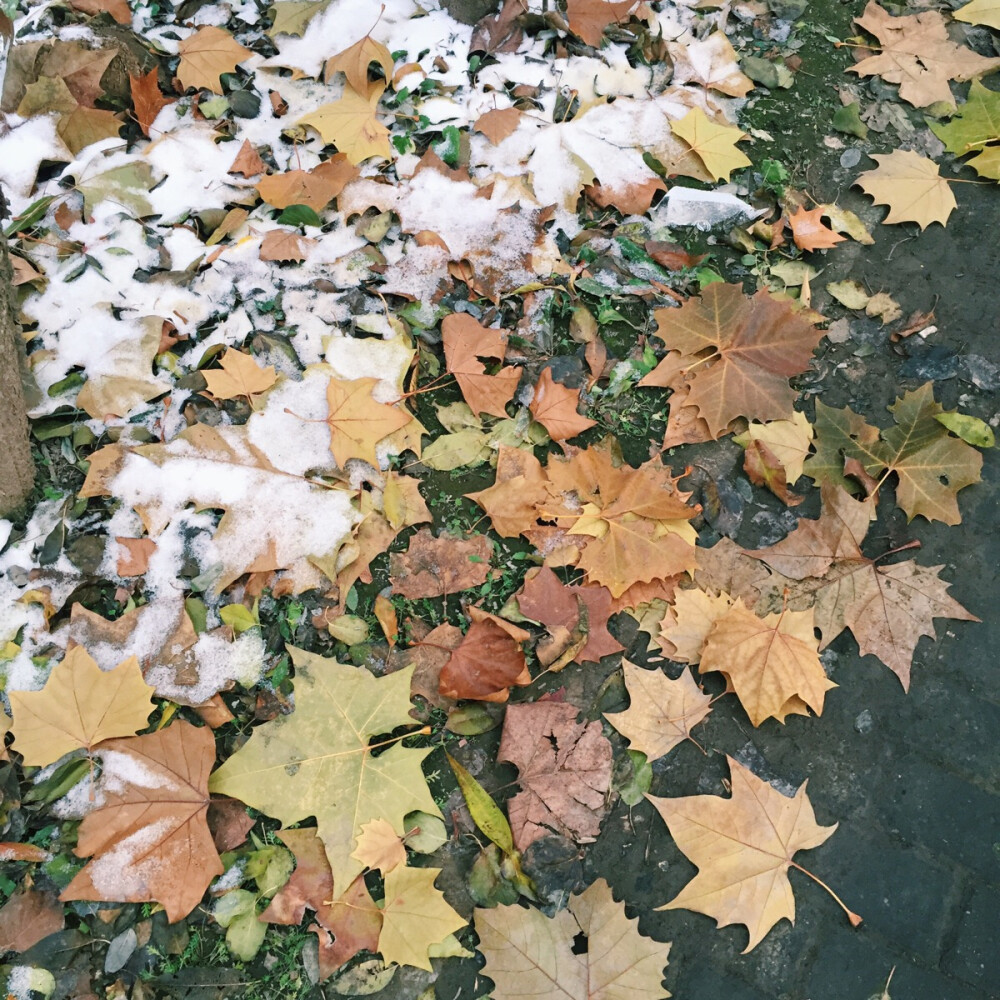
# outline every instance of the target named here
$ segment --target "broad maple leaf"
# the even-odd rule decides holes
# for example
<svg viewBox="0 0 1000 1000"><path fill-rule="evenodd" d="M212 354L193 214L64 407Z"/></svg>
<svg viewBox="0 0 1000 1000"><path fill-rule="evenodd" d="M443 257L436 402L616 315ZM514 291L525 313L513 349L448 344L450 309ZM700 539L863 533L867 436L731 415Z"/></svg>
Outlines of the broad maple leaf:
<svg viewBox="0 0 1000 1000"><path fill-rule="evenodd" d="M800 206L795 213L788 216L788 220L796 247L808 251L832 247L846 239L823 224L821 220L826 213L825 205L820 205L809 211Z"/></svg>
<svg viewBox="0 0 1000 1000"><path fill-rule="evenodd" d="M307 928L318 936L320 977L324 980L360 950L376 951L382 923L382 913L370 896L362 876L358 876L338 898L334 898L333 877L323 844L313 828L278 831L277 836L294 853L296 866L287 883L278 892L259 918L268 922L283 925L297 925L301 923L307 907L315 912L316 922Z"/></svg>
<svg viewBox="0 0 1000 1000"><path fill-rule="evenodd" d="M328 83L336 73L343 73L349 86L358 94L366 98L377 88L379 95L393 78L394 61L390 52L385 46L366 35L357 42L328 59L324 68L324 82ZM369 68L372 63L377 64L382 70L385 82L380 81L374 84L369 81Z"/></svg>
<svg viewBox="0 0 1000 1000"><path fill-rule="evenodd" d="M607 882L599 878L583 893L571 895L567 906L549 917L537 909L511 905L475 910L475 928L480 940L479 949L487 960L482 972L495 982L490 995L496 1000L524 1000L533 996L556 1000L658 1000L672 996L660 985L670 946L641 936L636 918L627 918L623 903L616 903ZM581 935L587 940L585 950L576 946Z"/></svg>
<svg viewBox="0 0 1000 1000"><path fill-rule="evenodd" d="M677 590L674 600L668 608L661 622L658 642L665 655L672 660L682 663L696 664L700 661L705 642L716 620L724 615L732 605L732 598L724 589L716 596L697 588Z"/></svg>
<svg viewBox="0 0 1000 1000"><path fill-rule="evenodd" d="M668 798L646 796L664 819L677 846L700 870L676 897L659 909L687 908L713 917L720 927L738 923L747 926L750 938L743 954L753 949L780 919L795 920L795 902L787 874L789 867L804 871L793 859L798 851L817 847L828 839L837 828L818 826L803 782L793 798L785 797L729 756L732 794L729 799L708 795ZM855 927L862 919L846 910Z"/></svg>
<svg viewBox="0 0 1000 1000"><path fill-rule="evenodd" d="M677 680L671 679L661 671L644 669L623 659L622 666L625 683L630 699L630 707L622 712L605 714L605 718L629 741L633 749L640 751L651 760L661 758L686 739L691 739L691 729L705 719L711 711L711 697L699 689L690 672L685 670Z"/></svg>
<svg viewBox="0 0 1000 1000"><path fill-rule="evenodd" d="M862 16L854 20L856 24L878 38L882 45L882 52L863 59L848 70L863 76L877 74L887 81L899 85L899 97L918 107L926 107L937 102L955 105L948 80L965 81L1000 68L1000 59L983 57L970 49L952 42L948 37L946 20L939 12L931 10L916 14L894 17L876 3L870 0Z"/></svg>
<svg viewBox="0 0 1000 1000"><path fill-rule="evenodd" d="M488 374L481 358L502 359L505 352L507 335L506 331L484 327L468 314L454 313L445 317L442 323L442 336L447 368L455 377L464 398L474 413L488 413L501 418L507 418L506 406L513 397L520 379L520 370L514 366L506 366L494 374Z"/></svg>
<svg viewBox="0 0 1000 1000"><path fill-rule="evenodd" d="M910 520L919 515L954 525L961 521L956 494L963 488L980 480L982 457L979 451L952 434L936 418L945 411L933 398L933 384L928 382L917 389L907 392L888 409L894 414L895 425L879 433L850 410L834 410L817 401L816 442L817 454L805 463L804 471L818 482L844 486L843 476L836 468L843 469L845 460L856 459L869 477L876 478L894 472L898 478L896 498Z"/></svg>
<svg viewBox="0 0 1000 1000"><path fill-rule="evenodd" d="M1000 181L1000 98L1000 94L983 86L978 80L972 80L967 101L959 107L955 116L946 123L930 121L928 126L945 144L947 150L957 156L977 154L966 163L982 176Z"/></svg>
<svg viewBox="0 0 1000 1000"><path fill-rule="evenodd" d="M487 536L477 534L462 538L445 533L438 537L428 529L421 529L411 537L406 551L390 555L390 574L393 592L409 599L417 599L455 593L481 586L489 578L492 547Z"/></svg>
<svg viewBox="0 0 1000 1000"><path fill-rule="evenodd" d="M787 379L804 371L823 332L785 303L771 297L764 289L749 298L738 285L717 283L707 286L700 297L687 300L680 309L659 309L654 314L658 324L657 334L671 352L642 383L675 387L686 379L690 388L686 401L705 420L713 437L721 436L732 421L741 416L758 420L793 419L796 394Z"/></svg>
<svg viewBox="0 0 1000 1000"><path fill-rule="evenodd" d="M348 161L344 153L338 153L309 170L293 170L269 175L257 183L257 190L263 200L277 208L282 209L298 204L307 206L318 212L322 211L332 199L336 198L347 184L359 175L358 169Z"/></svg>
<svg viewBox="0 0 1000 1000"><path fill-rule="evenodd" d="M872 154L872 158L879 164L877 168L860 174L855 183L878 204L886 204L890 210L883 222L887 224L917 222L922 230L934 221L944 225L957 205L946 178L940 175L938 165L929 159L909 150L897 150L888 154Z"/></svg>
<svg viewBox="0 0 1000 1000"><path fill-rule="evenodd" d="M166 106L174 102L163 95L158 85L158 70L154 67L148 73L136 76L129 74L130 89L135 111L135 117L143 134L148 137L153 123L161 110Z"/></svg>
<svg viewBox="0 0 1000 1000"><path fill-rule="evenodd" d="M366 670L292 648L295 676L296 710L258 727L247 742L212 775L211 789L238 799L291 825L314 815L337 888L348 887L364 867L352 854L362 826L375 818L385 818L401 836L405 814L417 810L441 815L429 792L420 765L431 749L408 749L396 743L375 757L371 754L370 739L413 721L409 713L412 666L378 679Z"/></svg>
<svg viewBox="0 0 1000 1000"><path fill-rule="evenodd" d="M518 448L501 445L498 452L496 475L494 485L478 492L467 494L468 498L474 500L486 511L496 532L504 537L515 537L538 518L538 506L544 503L549 496L544 468L531 452Z"/></svg>
<svg viewBox="0 0 1000 1000"><path fill-rule="evenodd" d="M207 391L220 400L244 397L252 404L252 397L265 391L274 384L276 377L274 366L261 367L252 356L228 347L219 360L221 369L205 369L202 374L207 384Z"/></svg>
<svg viewBox="0 0 1000 1000"><path fill-rule="evenodd" d="M736 126L721 125L708 118L700 107L692 107L681 120L671 121L671 130L673 134L687 142L691 150L701 161L713 179L728 181L731 171L752 165L751 161L736 147L736 143L749 137Z"/></svg>
<svg viewBox="0 0 1000 1000"><path fill-rule="evenodd" d="M104 773L103 799L81 822L75 854L80 857L93 857L62 892L59 899L128 902L161 902L171 923L184 918L199 903L212 879L224 871L205 818L210 803L207 781L216 754L212 730L177 721L163 730L136 737L109 741L100 748Z"/></svg>
<svg viewBox="0 0 1000 1000"><path fill-rule="evenodd" d="M178 43L178 52L181 57L177 71L177 76L185 90L204 88L221 95L223 92L220 79L220 75L233 73L237 65L251 55L251 51L237 43L229 32L214 26L206 26L200 28L187 38Z"/></svg>
<svg viewBox="0 0 1000 1000"><path fill-rule="evenodd" d="M409 422L413 417L400 407L388 405L374 399L373 392L380 380L373 378L346 380L331 378L327 388L327 396L329 411L327 419L331 434L330 449L338 465L343 468L351 458L361 458L378 468L376 444Z"/></svg>
<svg viewBox="0 0 1000 1000"><path fill-rule="evenodd" d="M572 389L553 380L551 368L544 368L538 380L529 408L535 420L541 423L554 441L563 442L596 425L596 421L581 415L578 411L580 400L580 388Z"/></svg>
<svg viewBox="0 0 1000 1000"><path fill-rule="evenodd" d="M442 892L433 883L442 870L435 868L413 868L400 866L387 873L384 879L385 896L382 912L382 927L377 947L386 962L409 965L428 970L432 969L429 951L467 923L446 901Z"/></svg>
<svg viewBox="0 0 1000 1000"><path fill-rule="evenodd" d="M908 691L913 654L921 635L934 636L933 617L944 617L973 621L979 620L946 593L948 585L937 577L941 567L923 567L912 561L885 566L865 556L860 546L868 529L871 504L855 501L840 488L824 487L822 514L818 520L805 519L782 541L765 549L746 551L746 555L761 559L788 579L779 589L773 586L768 602L772 606L787 599L789 607L815 607L815 623L822 636L822 647L827 645L847 626L857 639L860 653L877 655L898 677Z"/></svg>
<svg viewBox="0 0 1000 1000"><path fill-rule="evenodd" d="M812 609L797 611L787 609L761 617L745 607L742 601L738 599L716 619L707 635L700 659L700 672L721 671L726 677L755 727L768 718L775 717L782 721L789 710L798 711L803 703L818 715L822 713L826 691L837 686L827 678L819 658ZM791 709L785 707L795 698Z"/></svg>
<svg viewBox="0 0 1000 1000"><path fill-rule="evenodd" d="M611 747L598 722L577 723L578 708L570 704L547 701L510 705L506 712L498 759L511 762L518 768L521 791L508 801L508 812L516 846L521 851L538 838L554 832L580 843L596 840L606 808L606 796L611 776Z"/></svg>
<svg viewBox="0 0 1000 1000"><path fill-rule="evenodd" d="M131 735L146 727L148 718L154 707L151 697L154 689L145 683L138 661L133 655L111 670L104 672L82 646L76 646L53 669L42 691L11 691L10 696L13 719L14 749L21 753L27 766L46 766L67 753L81 748L90 751L107 739Z"/></svg>
<svg viewBox="0 0 1000 1000"><path fill-rule="evenodd" d="M370 158L392 159L392 148L389 141L389 130L378 119L376 114L379 100L385 85L379 85L363 96L349 86L345 88L343 96L336 100L325 104L298 120L297 124L311 126L319 133L325 143L335 144L340 152L346 155L351 164L357 165Z"/></svg>

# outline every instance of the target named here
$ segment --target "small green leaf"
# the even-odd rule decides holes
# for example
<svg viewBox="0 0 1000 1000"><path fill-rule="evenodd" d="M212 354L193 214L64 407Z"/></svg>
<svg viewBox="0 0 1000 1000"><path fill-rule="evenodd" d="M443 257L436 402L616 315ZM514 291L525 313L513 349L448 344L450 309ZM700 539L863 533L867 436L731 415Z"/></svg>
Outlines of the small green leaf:
<svg viewBox="0 0 1000 1000"><path fill-rule="evenodd" d="M252 628L256 627L259 623L250 610L241 604L230 604L221 608L219 612L220 617L224 624L229 625L237 635Z"/></svg>
<svg viewBox="0 0 1000 1000"><path fill-rule="evenodd" d="M995 437L992 428L982 420L973 416L956 412L943 412L934 415L935 419L950 431L969 444L981 448L993 448L995 443Z"/></svg>
<svg viewBox="0 0 1000 1000"><path fill-rule="evenodd" d="M447 758L468 806L471 817L482 832L506 854L512 854L515 850L512 832L506 817L490 796L474 776L448 753Z"/></svg>
<svg viewBox="0 0 1000 1000"><path fill-rule="evenodd" d="M308 206L299 204L293 204L285 208L278 219L278 223L295 226L306 226L321 227L323 224L322 220L314 210Z"/></svg>

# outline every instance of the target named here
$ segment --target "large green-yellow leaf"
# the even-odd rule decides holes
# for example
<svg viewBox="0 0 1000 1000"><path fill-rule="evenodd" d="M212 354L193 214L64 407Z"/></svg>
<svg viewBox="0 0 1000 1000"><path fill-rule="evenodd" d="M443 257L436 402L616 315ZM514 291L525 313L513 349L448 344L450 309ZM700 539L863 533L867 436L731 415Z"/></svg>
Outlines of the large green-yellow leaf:
<svg viewBox="0 0 1000 1000"><path fill-rule="evenodd" d="M335 892L342 892L364 868L352 855L362 826L378 818L386 819L401 837L404 833L404 816L415 809L441 815L428 790L420 765L430 749L410 749L396 743L376 756L371 751L372 738L413 722L409 714L412 666L378 679L366 670L294 648L290 649L295 667L295 711L258 727L247 743L212 775L209 789L238 799L290 825L314 815L333 872Z"/></svg>

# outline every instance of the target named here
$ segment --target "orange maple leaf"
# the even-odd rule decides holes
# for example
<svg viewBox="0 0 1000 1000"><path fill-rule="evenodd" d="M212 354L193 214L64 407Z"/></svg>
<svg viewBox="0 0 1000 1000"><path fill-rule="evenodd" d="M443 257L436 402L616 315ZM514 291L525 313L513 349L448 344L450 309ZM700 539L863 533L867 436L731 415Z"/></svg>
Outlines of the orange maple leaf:
<svg viewBox="0 0 1000 1000"><path fill-rule="evenodd" d="M554 381L550 368L544 368L535 387L534 397L529 405L529 409L536 420L541 423L554 441L563 442L596 425L596 421L578 414L578 407L580 400L580 389L571 389Z"/></svg>
<svg viewBox="0 0 1000 1000"><path fill-rule="evenodd" d="M349 459L359 458L379 467L375 447L378 442L412 420L411 415L400 408L376 401L371 394L379 380L372 378L344 380L331 378L327 388L328 414L326 421L329 425L331 437L330 448L338 465L343 468Z"/></svg>
<svg viewBox="0 0 1000 1000"><path fill-rule="evenodd" d="M448 371L454 374L465 399L475 414L483 412L503 418L507 417L506 406L513 396L520 379L520 370L513 366L506 366L493 375L487 374L486 367L480 358L503 359L507 336L505 331L494 328L485 328L472 317L462 312L446 316L442 324L442 338Z"/></svg>
<svg viewBox="0 0 1000 1000"><path fill-rule="evenodd" d="M825 213L825 207L821 205L809 211L800 206L796 212L788 217L788 220L796 246L803 250L809 251L831 247L846 239L823 224L821 218Z"/></svg>

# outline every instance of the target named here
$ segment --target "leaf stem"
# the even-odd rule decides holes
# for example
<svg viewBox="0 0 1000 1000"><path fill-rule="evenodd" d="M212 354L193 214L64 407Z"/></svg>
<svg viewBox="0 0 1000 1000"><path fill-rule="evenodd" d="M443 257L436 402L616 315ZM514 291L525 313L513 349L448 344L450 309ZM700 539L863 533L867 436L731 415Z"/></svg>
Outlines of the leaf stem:
<svg viewBox="0 0 1000 1000"><path fill-rule="evenodd" d="M853 927L858 927L862 922L862 918L848 908L836 893L824 882L818 877L808 870L793 861L789 861L789 865L812 879L829 893L832 897L844 911Z"/></svg>

